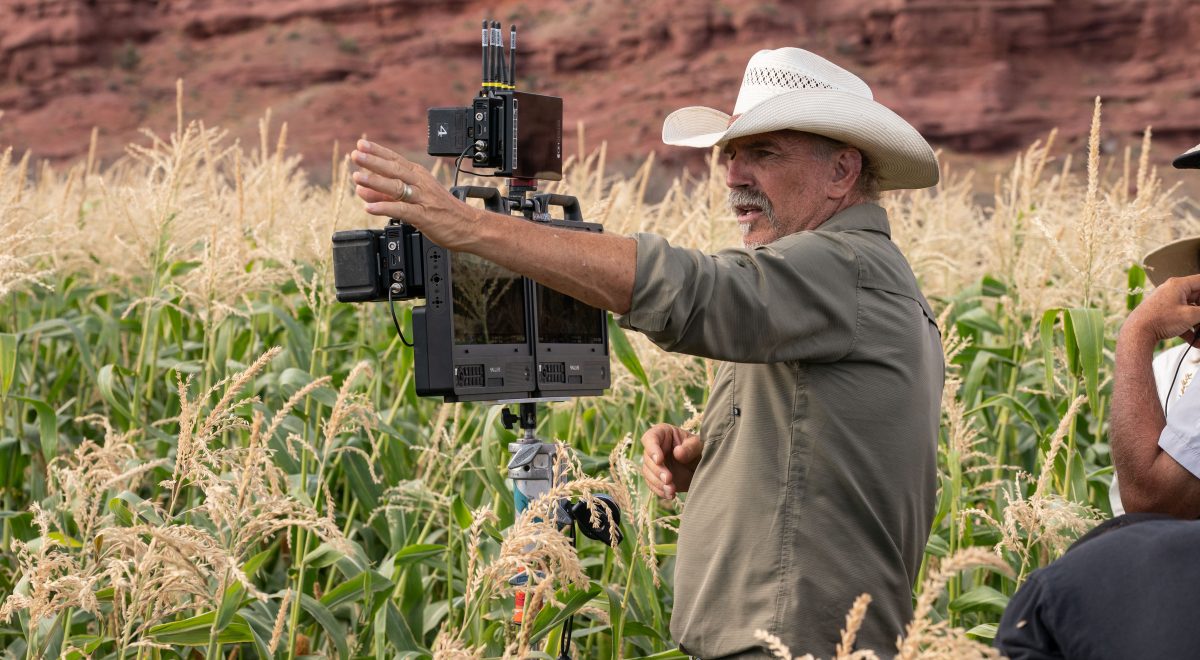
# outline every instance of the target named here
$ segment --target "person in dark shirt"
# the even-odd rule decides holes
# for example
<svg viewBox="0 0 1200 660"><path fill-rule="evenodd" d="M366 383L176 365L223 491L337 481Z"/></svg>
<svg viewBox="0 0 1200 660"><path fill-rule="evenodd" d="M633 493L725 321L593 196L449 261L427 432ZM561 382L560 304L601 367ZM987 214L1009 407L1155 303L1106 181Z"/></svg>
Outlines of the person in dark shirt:
<svg viewBox="0 0 1200 660"><path fill-rule="evenodd" d="M1033 573L1008 604L994 640L994 647L1013 660L1169 658L1200 657L1200 562L1196 551L1200 546L1200 521L1183 521L1165 514L1133 513L1108 520L1077 541L1061 559Z"/></svg>

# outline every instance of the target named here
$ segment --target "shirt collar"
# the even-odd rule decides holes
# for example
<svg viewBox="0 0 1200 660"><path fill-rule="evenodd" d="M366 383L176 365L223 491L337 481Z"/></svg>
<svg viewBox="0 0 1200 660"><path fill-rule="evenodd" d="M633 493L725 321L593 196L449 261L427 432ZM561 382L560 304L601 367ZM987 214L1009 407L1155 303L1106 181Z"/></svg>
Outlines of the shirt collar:
<svg viewBox="0 0 1200 660"><path fill-rule="evenodd" d="M873 231L884 234L890 238L890 228L886 211L879 205L872 203L861 203L843 210L832 216L818 227L816 231L853 231L858 230Z"/></svg>

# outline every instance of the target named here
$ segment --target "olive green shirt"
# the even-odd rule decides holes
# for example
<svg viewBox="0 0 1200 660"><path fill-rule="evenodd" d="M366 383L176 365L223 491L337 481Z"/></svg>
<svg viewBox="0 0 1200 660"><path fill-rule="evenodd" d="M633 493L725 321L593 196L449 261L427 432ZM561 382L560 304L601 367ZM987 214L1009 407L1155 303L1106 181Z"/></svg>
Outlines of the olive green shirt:
<svg viewBox="0 0 1200 660"><path fill-rule="evenodd" d="M753 635L758 628L778 636L795 655L833 656L848 609L864 591L873 597L856 647L894 653L896 640L912 615L912 593L935 510L936 454L944 365L936 321L905 258L890 239L886 212L875 204L862 204L838 213L815 230L796 233L755 249L726 249L715 255L673 247L656 234L637 234L637 267L631 310L619 323L642 332L663 349L720 360L700 431L704 452L686 498L679 534L671 633L685 651L702 658L771 657Z"/></svg>

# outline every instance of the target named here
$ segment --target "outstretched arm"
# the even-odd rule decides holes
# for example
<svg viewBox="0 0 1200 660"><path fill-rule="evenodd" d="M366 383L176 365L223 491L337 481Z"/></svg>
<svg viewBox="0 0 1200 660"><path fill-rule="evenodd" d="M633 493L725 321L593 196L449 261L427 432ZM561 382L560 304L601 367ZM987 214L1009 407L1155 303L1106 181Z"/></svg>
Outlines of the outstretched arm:
<svg viewBox="0 0 1200 660"><path fill-rule="evenodd" d="M636 266L637 246L633 239L617 235L574 231L543 226L517 218L487 212L458 200L436 180L429 171L385 147L361 139L351 159L363 170L353 173L358 196L365 200L368 213L400 219L414 226L438 245L451 250L472 253L590 305L620 314L628 313L631 305Z"/></svg>
<svg viewBox="0 0 1200 660"><path fill-rule="evenodd" d="M1159 341L1178 335L1189 341L1193 338L1193 327L1200 322L1200 274L1187 277L1170 279L1146 298L1124 323L1118 336L1113 398L1110 421L1110 440L1116 469L1120 476L1120 495L1127 512L1145 511L1167 513L1183 518L1200 518L1200 480L1160 448L1159 441L1167 424L1158 396L1152 369L1153 350ZM1200 438L1200 428L1195 428L1195 437Z"/></svg>

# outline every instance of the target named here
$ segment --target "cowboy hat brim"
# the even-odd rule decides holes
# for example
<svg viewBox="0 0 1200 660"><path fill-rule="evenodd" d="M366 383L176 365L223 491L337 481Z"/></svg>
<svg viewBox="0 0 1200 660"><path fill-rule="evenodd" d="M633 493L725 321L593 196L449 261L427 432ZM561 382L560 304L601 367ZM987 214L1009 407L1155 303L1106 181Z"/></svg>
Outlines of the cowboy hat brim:
<svg viewBox="0 0 1200 660"><path fill-rule="evenodd" d="M1155 249L1145 256L1143 263L1148 279L1157 286L1161 285L1168 279L1172 277L1180 277L1200 274L1200 236L1193 236L1180 239Z"/></svg>
<svg viewBox="0 0 1200 660"><path fill-rule="evenodd" d="M1173 166L1178 169L1200 169L1200 145L1197 145L1174 159Z"/></svg>
<svg viewBox="0 0 1200 660"><path fill-rule="evenodd" d="M821 89L800 89L783 93L762 101L735 118L716 109L698 106L686 107L671 113L664 121L662 138L665 144L700 148L722 145L735 138L779 130L795 130L813 133L844 142L862 150L878 168L881 190L931 187L939 181L938 160L929 144L910 124L883 105L854 93Z"/></svg>

